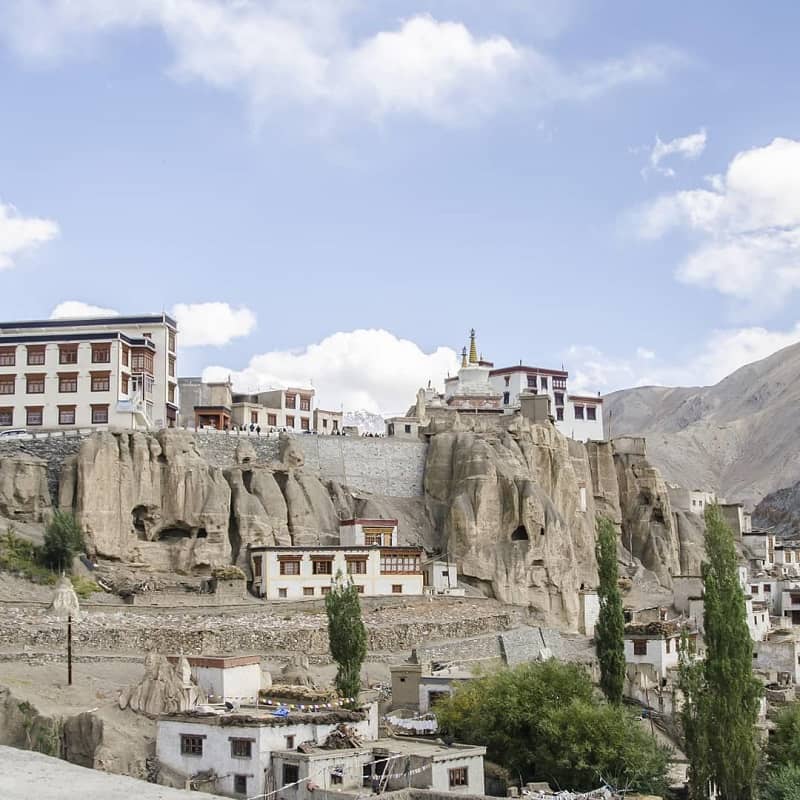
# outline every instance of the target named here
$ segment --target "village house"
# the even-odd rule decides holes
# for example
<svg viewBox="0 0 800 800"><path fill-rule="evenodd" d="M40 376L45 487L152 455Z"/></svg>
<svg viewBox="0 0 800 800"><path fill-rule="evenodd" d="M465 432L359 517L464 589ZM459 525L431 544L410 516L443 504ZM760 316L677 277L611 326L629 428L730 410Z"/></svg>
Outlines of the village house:
<svg viewBox="0 0 800 800"><path fill-rule="evenodd" d="M457 567L455 563L437 559L430 559L423 562L423 586L425 592L434 595L464 596L465 592L463 588L458 588Z"/></svg>
<svg viewBox="0 0 800 800"><path fill-rule="evenodd" d="M238 656L172 656L167 659L176 667L180 662L181 658L185 658L189 665L191 679L210 698L215 698L217 702L229 702L255 704L258 698L262 680L260 657L256 655Z"/></svg>
<svg viewBox="0 0 800 800"><path fill-rule="evenodd" d="M678 665L681 639L685 628L690 641L694 645L697 641L697 631L692 627L688 628L677 620L665 621L633 622L625 625L624 644L626 664L635 666L648 665L661 685L666 681L668 671Z"/></svg>
<svg viewBox="0 0 800 800"><path fill-rule="evenodd" d="M178 414L177 352L176 348L177 326L175 320L165 314L133 316L117 316L0 323L0 429L18 428L30 431L117 427L140 430L148 430L176 426Z"/></svg>
<svg viewBox="0 0 800 800"><path fill-rule="evenodd" d="M392 693L392 710L405 709L420 714L425 714L431 711L440 698L452 695L456 686L475 677L472 673L457 665L435 665L429 661L421 662L416 650L412 650L411 657L402 664L390 666Z"/></svg>

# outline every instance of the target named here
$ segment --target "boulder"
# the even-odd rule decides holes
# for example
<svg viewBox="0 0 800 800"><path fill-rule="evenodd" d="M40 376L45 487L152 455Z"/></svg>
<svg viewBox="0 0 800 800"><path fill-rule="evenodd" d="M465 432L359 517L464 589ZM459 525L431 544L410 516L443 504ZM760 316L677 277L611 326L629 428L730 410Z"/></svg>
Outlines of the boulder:
<svg viewBox="0 0 800 800"><path fill-rule="evenodd" d="M24 454L12 456L0 457L0 516L13 520L29 522L44 522L48 520L52 510L47 478L47 463L42 459Z"/></svg>
<svg viewBox="0 0 800 800"><path fill-rule="evenodd" d="M122 691L119 697L119 708L154 716L191 710L199 703L205 703L207 699L203 691L191 681L189 667L185 658L180 659L178 667L173 667L165 656L149 652L144 663L145 673L141 681Z"/></svg>

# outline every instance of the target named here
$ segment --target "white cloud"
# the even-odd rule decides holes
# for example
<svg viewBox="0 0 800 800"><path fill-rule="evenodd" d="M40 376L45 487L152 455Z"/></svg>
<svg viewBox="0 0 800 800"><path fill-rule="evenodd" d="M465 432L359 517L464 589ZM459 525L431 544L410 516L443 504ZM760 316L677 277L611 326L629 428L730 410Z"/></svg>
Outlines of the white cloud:
<svg viewBox="0 0 800 800"><path fill-rule="evenodd" d="M655 144L650 152L649 160L651 169L665 176L672 177L676 174L673 168L661 165L663 160L672 156L678 156L687 160L693 160L699 157L705 149L707 141L706 129L702 128L695 133L680 137L664 142L657 135ZM645 175L647 170L642 171Z"/></svg>
<svg viewBox="0 0 800 800"><path fill-rule="evenodd" d="M56 237L59 233L59 227L57 223L51 220L33 217L23 217L13 205L0 203L0 270L7 269L14 266L14 258Z"/></svg>
<svg viewBox="0 0 800 800"><path fill-rule="evenodd" d="M192 304L176 304L170 312L177 322L179 333L179 346L184 347L209 346L221 346L227 344L234 339L249 335L256 328L256 314L246 307L234 308L224 301Z"/></svg>
<svg viewBox="0 0 800 800"><path fill-rule="evenodd" d="M348 332L338 332L299 351L275 351L253 356L246 368L239 371L220 366L207 367L202 377L207 380L223 380L230 374L236 390L250 392L273 386L315 386L321 408L357 410L363 409L375 413L403 413L415 400L417 390L430 381L441 390L443 379L449 371L453 375L459 368L459 359L455 351L446 346L427 354L414 342L399 338L386 330L362 329Z"/></svg>
<svg viewBox="0 0 800 800"><path fill-rule="evenodd" d="M84 54L98 35L139 28L157 28L166 39L175 57L170 72L177 79L193 79L243 94L260 116L288 103L323 113L358 110L375 120L392 114L414 114L441 122L459 122L496 109L522 88L526 102L536 104L566 99L587 99L619 86L659 80L683 58L676 51L662 47L645 48L622 57L573 69L564 68L543 53L502 36L477 36L459 21L440 21L427 14L412 15L386 30L378 30L355 41L346 30L347 16L363 5L349 0L273 0L230 2L223 0L127 0L123 3L94 0L10 0L0 8L0 34L24 57L48 61Z"/></svg>
<svg viewBox="0 0 800 800"><path fill-rule="evenodd" d="M775 308L784 303L790 293L800 287L800 141L778 138L768 145L739 153L732 160L724 176L713 176L709 181L710 189L701 188L663 195L644 207L636 217L639 233L646 238L659 238L674 229L694 235L694 247L677 270L677 278L685 283L711 288L760 309Z"/></svg>
<svg viewBox="0 0 800 800"><path fill-rule="evenodd" d="M116 310L93 305L78 301L70 300L59 303L51 312L50 319L103 317L114 316L120 314Z"/></svg>
<svg viewBox="0 0 800 800"><path fill-rule="evenodd" d="M181 348L204 346L224 346L234 339L249 335L256 328L256 314L246 307L234 308L225 302L210 302L206 303L186 304L181 303L174 305L169 313L177 322L179 333L179 344ZM119 311L89 304L79 301L72 300L59 303L51 312L50 318L99 317L120 315Z"/></svg>
<svg viewBox="0 0 800 800"><path fill-rule="evenodd" d="M785 347L800 342L800 320L786 331L769 330L762 327L751 327L714 330L685 363L657 360L653 352L640 347L632 357L613 357L593 347L572 346L567 353L572 391L589 392L600 391L604 394L618 389L647 385L679 386L712 385L744 365L764 358Z"/></svg>

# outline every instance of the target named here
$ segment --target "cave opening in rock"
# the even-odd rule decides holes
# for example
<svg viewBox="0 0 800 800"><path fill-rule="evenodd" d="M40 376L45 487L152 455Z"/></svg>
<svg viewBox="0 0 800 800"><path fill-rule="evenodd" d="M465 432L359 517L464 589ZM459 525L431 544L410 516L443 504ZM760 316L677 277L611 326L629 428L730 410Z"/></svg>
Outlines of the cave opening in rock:
<svg viewBox="0 0 800 800"><path fill-rule="evenodd" d="M143 505L138 505L132 511L132 521L133 527L137 534L137 537L142 540L146 539L146 533L145 518L147 514L147 510Z"/></svg>
<svg viewBox="0 0 800 800"><path fill-rule="evenodd" d="M174 527L170 528L166 528L158 533L158 541L176 541L185 538L190 538L192 534L191 530Z"/></svg>
<svg viewBox="0 0 800 800"><path fill-rule="evenodd" d="M252 470L247 470L242 473L243 484L248 493L252 493L252 482L253 474Z"/></svg>
<svg viewBox="0 0 800 800"><path fill-rule="evenodd" d="M204 528L200 528L197 532L196 538L207 538L208 534L206 529Z"/></svg>
<svg viewBox="0 0 800 800"><path fill-rule="evenodd" d="M511 541L529 541L529 536L527 530L524 525L520 525L511 535Z"/></svg>
<svg viewBox="0 0 800 800"><path fill-rule="evenodd" d="M545 527L541 526L543 527L540 527L540 536L544 536L545 534Z"/></svg>

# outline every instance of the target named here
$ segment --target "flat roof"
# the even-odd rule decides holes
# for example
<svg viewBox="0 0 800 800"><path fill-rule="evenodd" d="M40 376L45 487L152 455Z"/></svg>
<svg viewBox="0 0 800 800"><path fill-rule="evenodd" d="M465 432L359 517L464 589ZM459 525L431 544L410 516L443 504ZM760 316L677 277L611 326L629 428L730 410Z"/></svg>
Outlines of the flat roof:
<svg viewBox="0 0 800 800"><path fill-rule="evenodd" d="M158 314L136 315L131 316L115 315L92 317L82 317L41 320L31 320L0 322L0 333L6 329L16 330L45 327L43 328L51 328L82 326L103 326L126 325L157 323L165 323L177 329L177 322L165 313Z"/></svg>
<svg viewBox="0 0 800 800"><path fill-rule="evenodd" d="M329 754L333 757L337 755L341 756L349 754L353 755L370 751L380 750L387 751L391 754L406 755L416 755L437 759L459 757L471 755L477 756L485 754L486 750L485 746L456 743L447 745L440 741L433 741L407 737L400 738L387 737L365 742L362 747L343 749L327 749L319 746L307 747L308 753L302 753L296 750L280 750L272 752L283 757L290 757L302 760L307 757Z"/></svg>
<svg viewBox="0 0 800 800"><path fill-rule="evenodd" d="M569 373L564 370L558 370L522 365L492 369L490 372L490 376L506 374L511 374L517 372L532 372L555 377L562 377L567 378Z"/></svg>
<svg viewBox="0 0 800 800"><path fill-rule="evenodd" d="M333 545L325 546L321 545L301 546L281 546L249 545L250 552L261 551L270 551L291 552L301 555L305 552L318 551L361 551L372 552L376 550L396 552L398 551L420 553L423 551L423 547L396 545L387 546L377 545Z"/></svg>
<svg viewBox="0 0 800 800"><path fill-rule="evenodd" d="M176 655L167 657L171 663L177 663L183 656L191 666L218 668L222 669L256 664L260 665L260 656L256 655L228 656L184 656Z"/></svg>
<svg viewBox="0 0 800 800"><path fill-rule="evenodd" d="M365 525L363 524L374 525L389 525L398 526L398 519L379 519L357 518L345 520L340 521L340 526L345 525L349 526L358 524Z"/></svg>
<svg viewBox="0 0 800 800"><path fill-rule="evenodd" d="M274 712L279 706L243 706L231 712L225 709L211 710L195 710L161 715L159 721L220 727L257 727L284 726L294 724L338 724L344 722L360 722L367 718L367 712L340 708L324 709L313 711L289 710L287 716L276 716ZM293 700L290 704L299 705L301 701ZM309 702L304 705L314 705ZM283 707L288 707L284 702Z"/></svg>
<svg viewBox="0 0 800 800"><path fill-rule="evenodd" d="M32 343L65 342L106 341L118 339L134 347L146 347L155 350L155 345L151 340L143 338L131 338L119 331L96 332L98 333L32 334L27 335L8 333L0 329L0 343L9 344Z"/></svg>

